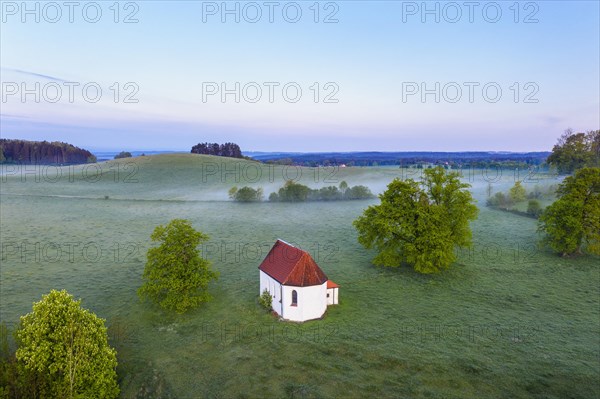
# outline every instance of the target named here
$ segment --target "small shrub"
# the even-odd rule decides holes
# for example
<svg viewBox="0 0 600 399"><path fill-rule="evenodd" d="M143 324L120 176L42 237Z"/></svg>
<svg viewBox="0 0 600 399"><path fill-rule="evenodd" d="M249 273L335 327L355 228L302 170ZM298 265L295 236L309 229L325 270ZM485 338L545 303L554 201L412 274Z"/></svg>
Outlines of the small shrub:
<svg viewBox="0 0 600 399"><path fill-rule="evenodd" d="M272 309L272 297L268 290L266 289L265 289L259 298L259 302L263 307L269 311L273 310Z"/></svg>
<svg viewBox="0 0 600 399"><path fill-rule="evenodd" d="M276 193L274 192L269 195L269 201L274 202L278 202L279 200L279 195Z"/></svg>
<svg viewBox="0 0 600 399"><path fill-rule="evenodd" d="M495 196L491 197L486 200L486 205L489 207L494 207L498 206L499 202L498 194L503 194L501 193L497 193Z"/></svg>
<svg viewBox="0 0 600 399"><path fill-rule="evenodd" d="M529 201L527 210L527 214L528 214L537 218L541 215L542 211L543 211L539 202L539 201L533 199Z"/></svg>
<svg viewBox="0 0 600 399"><path fill-rule="evenodd" d="M345 193L345 198L353 200L354 199L367 199L374 198L374 196L368 187L362 185L359 185L348 188Z"/></svg>
<svg viewBox="0 0 600 399"><path fill-rule="evenodd" d="M549 196L555 196L558 188L558 186L554 184L553 184L549 186L548 186L546 190L546 195Z"/></svg>
<svg viewBox="0 0 600 399"><path fill-rule="evenodd" d="M130 152L129 152L123 151L116 155L115 155L114 159L128 158L133 156L132 155Z"/></svg>
<svg viewBox="0 0 600 399"><path fill-rule="evenodd" d="M344 194L349 187L346 181L342 181L339 185L339 190Z"/></svg>
<svg viewBox="0 0 600 399"><path fill-rule="evenodd" d="M507 195L502 192L497 192L495 195L487 199L486 204L487 206L491 207L495 207L499 208L508 209L513 205L513 202L510 196Z"/></svg>
<svg viewBox="0 0 600 399"><path fill-rule="evenodd" d="M337 200L341 199L342 195L340 190L335 186L327 186L329 187L324 187L318 190L311 190L310 199L328 201L333 200Z"/></svg>
<svg viewBox="0 0 600 399"><path fill-rule="evenodd" d="M237 187L233 187L228 191L229 198L239 202L255 202L263 200L263 191L260 187L256 189L246 186L239 189Z"/></svg>
<svg viewBox="0 0 600 399"><path fill-rule="evenodd" d="M530 192L527 196L528 199L537 199L542 197L542 192L539 186L540 185L535 185L533 191Z"/></svg>
<svg viewBox="0 0 600 399"><path fill-rule="evenodd" d="M293 202L301 202L306 201L311 191L309 187L295 182L291 180L287 180L283 187L279 189L278 194L280 201Z"/></svg>
<svg viewBox="0 0 600 399"><path fill-rule="evenodd" d="M514 185L509 191L509 195L511 199L515 202L518 202L523 201L526 199L527 193L525 189L522 185L520 181L516 181Z"/></svg>

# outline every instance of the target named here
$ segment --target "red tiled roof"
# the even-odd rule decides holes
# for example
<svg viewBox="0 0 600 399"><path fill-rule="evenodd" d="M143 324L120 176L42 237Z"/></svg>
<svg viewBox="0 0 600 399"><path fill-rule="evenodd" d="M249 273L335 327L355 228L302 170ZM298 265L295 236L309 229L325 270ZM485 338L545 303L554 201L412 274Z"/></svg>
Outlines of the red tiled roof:
<svg viewBox="0 0 600 399"><path fill-rule="evenodd" d="M339 285L330 280L328 280L327 283L327 289L334 288L339 288Z"/></svg>
<svg viewBox="0 0 600 399"><path fill-rule="evenodd" d="M294 286L307 286L320 285L328 281L327 277L308 253L281 240L277 240L264 260L258 268L282 284Z"/></svg>

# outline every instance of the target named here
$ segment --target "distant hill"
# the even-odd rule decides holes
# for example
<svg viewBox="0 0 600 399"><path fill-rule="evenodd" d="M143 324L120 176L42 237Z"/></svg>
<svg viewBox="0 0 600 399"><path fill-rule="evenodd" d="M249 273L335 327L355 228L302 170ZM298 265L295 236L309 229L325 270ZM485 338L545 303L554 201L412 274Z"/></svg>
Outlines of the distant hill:
<svg viewBox="0 0 600 399"><path fill-rule="evenodd" d="M6 168L1 187L2 195L50 196L120 200L180 201L229 201L228 191L235 186L241 188L245 186L262 187L267 194L277 190L288 180L293 179L298 183L314 188L336 185L345 180L351 186L367 184L374 193L378 193L395 177L400 175L401 171L391 168L346 168L312 169L270 165L251 160L186 153L172 153L132 157L106 161L91 165L81 165L58 168L35 176L24 172L24 168Z"/></svg>
<svg viewBox="0 0 600 399"><path fill-rule="evenodd" d="M260 152L249 152L244 154L257 160L275 163L287 163L306 166L327 165L336 165L345 164L349 166L396 165L411 165L424 163L437 164L443 164L447 163L451 165L462 164L471 164L475 166L485 166L496 163L505 163L511 165L523 164L538 165L544 162L551 152L529 152L525 153L507 152L489 152L482 151L478 152L336 152L310 153L276 152L272 153Z"/></svg>
<svg viewBox="0 0 600 399"><path fill-rule="evenodd" d="M90 151L62 142L33 141L10 139L0 139L0 163L37 164L56 164L60 165L69 164L82 164L92 162L96 162L96 158Z"/></svg>
<svg viewBox="0 0 600 399"><path fill-rule="evenodd" d="M129 151L132 155L132 157L136 157L144 155L148 156L153 155L163 154L182 153L186 151L161 150L155 151L154 150L148 151L144 151L133 150ZM98 162L113 160L114 158L120 151L115 150L111 151L93 150L92 151L97 158Z"/></svg>

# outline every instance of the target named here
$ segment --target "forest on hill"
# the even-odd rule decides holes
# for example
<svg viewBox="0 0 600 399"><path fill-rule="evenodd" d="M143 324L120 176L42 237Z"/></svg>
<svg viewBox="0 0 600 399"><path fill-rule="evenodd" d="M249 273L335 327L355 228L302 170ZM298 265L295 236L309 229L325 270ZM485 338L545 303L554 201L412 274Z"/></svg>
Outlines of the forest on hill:
<svg viewBox="0 0 600 399"><path fill-rule="evenodd" d="M191 152L197 154L219 156L237 158L243 158L242 152L238 144L228 142L223 144L215 143L210 143L206 142L204 143L200 143L192 147Z"/></svg>
<svg viewBox="0 0 600 399"><path fill-rule="evenodd" d="M37 164L81 164L85 163L96 162L96 157L89 151L64 142L33 141L10 139L0 139L0 163Z"/></svg>

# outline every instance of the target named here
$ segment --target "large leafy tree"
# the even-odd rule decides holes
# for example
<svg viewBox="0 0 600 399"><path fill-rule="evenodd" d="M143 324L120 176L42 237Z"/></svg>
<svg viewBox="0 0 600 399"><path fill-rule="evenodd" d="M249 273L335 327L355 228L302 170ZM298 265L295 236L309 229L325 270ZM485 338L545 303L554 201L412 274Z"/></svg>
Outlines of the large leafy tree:
<svg viewBox="0 0 600 399"><path fill-rule="evenodd" d="M543 241L555 251L565 256L582 253L585 248L591 253L600 254L600 168L584 168L577 171L574 176L570 176L565 179L557 191L560 198L547 208L540 217L540 230L546 234Z"/></svg>
<svg viewBox="0 0 600 399"><path fill-rule="evenodd" d="M596 167L600 166L600 130L592 131L585 133L574 133L569 129L560 137L556 145L553 147L552 154L548 157L547 162L557 168L559 173L568 174L572 173L576 170L585 167Z"/></svg>
<svg viewBox="0 0 600 399"><path fill-rule="evenodd" d="M212 299L207 290L210 281L218 278L218 273L210 269L210 261L201 257L198 248L199 244L209 239L207 235L195 230L187 220L181 219L175 219L165 226L157 226L151 236L152 241L160 242L160 245L149 249L147 255L147 261L143 275L144 283L138 290L139 297L152 299L165 309L172 310L182 313Z"/></svg>
<svg viewBox="0 0 600 399"><path fill-rule="evenodd" d="M469 185L461 182L457 173L448 173L441 167L425 170L421 181L395 179L389 184L387 189L380 197L381 203L366 209L363 215L353 222L359 234L358 241L367 248L377 248L378 254L372 262L381 265L395 267L399 266L404 262L413 266L415 270L421 273L435 273L447 268L455 259L455 247L466 247L471 245L472 235L469 222L477 217L478 210L468 189Z"/></svg>
<svg viewBox="0 0 600 399"><path fill-rule="evenodd" d="M22 372L29 374L28 381L36 381L35 394L47 398L116 398L119 393L116 375L116 351L108 345L107 330L102 319L80 306L81 300L77 301L65 291L52 290L49 294L43 296L40 302L34 303L32 312L22 317L16 335L18 346L16 357Z"/></svg>

